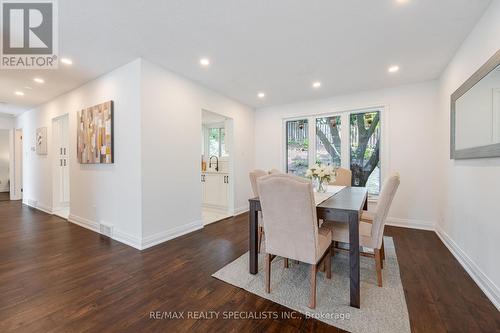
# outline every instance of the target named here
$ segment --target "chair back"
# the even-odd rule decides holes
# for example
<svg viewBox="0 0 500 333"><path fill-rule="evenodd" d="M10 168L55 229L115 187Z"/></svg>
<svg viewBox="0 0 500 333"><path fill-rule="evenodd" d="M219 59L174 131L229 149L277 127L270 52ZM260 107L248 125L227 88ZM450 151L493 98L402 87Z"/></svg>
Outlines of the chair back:
<svg viewBox="0 0 500 333"><path fill-rule="evenodd" d="M296 176L285 174L276 174L257 178L262 212L265 217L264 221L265 243L267 253L276 255L316 265L319 249L317 215L312 185L310 181Z"/></svg>
<svg viewBox="0 0 500 333"><path fill-rule="evenodd" d="M399 173L394 173L387 180L384 184L380 193L374 218L372 228L371 235L374 242L374 248L380 248L382 243L385 223L393 200L400 183L400 178Z"/></svg>
<svg viewBox="0 0 500 333"><path fill-rule="evenodd" d="M266 171L258 169L255 170L250 172L249 175L249 176L254 197L259 197L259 193L257 185L257 178L265 176L268 174Z"/></svg>
<svg viewBox="0 0 500 333"><path fill-rule="evenodd" d="M349 169L342 168L338 168L336 171L336 176L335 181L334 181L330 183L331 185L344 186L351 186L352 184L352 171Z"/></svg>

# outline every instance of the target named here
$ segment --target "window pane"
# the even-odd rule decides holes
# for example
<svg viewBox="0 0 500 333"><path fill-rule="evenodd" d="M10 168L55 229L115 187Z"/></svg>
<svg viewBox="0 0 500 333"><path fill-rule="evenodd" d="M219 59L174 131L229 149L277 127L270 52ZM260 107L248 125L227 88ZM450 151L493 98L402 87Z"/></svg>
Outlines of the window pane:
<svg viewBox="0 0 500 333"><path fill-rule="evenodd" d="M227 156L226 150L225 147L225 130L226 129L222 128L220 130L220 144L221 156Z"/></svg>
<svg viewBox="0 0 500 333"><path fill-rule="evenodd" d="M308 166L308 150L309 146L308 133L308 122L305 118L304 120L288 121L286 123L286 129L287 145L286 149L287 159L287 172L300 176L304 176Z"/></svg>
<svg viewBox="0 0 500 333"><path fill-rule="evenodd" d="M335 167L341 167L341 116L331 116L333 117L316 118L316 162L325 165L331 165Z"/></svg>
<svg viewBox="0 0 500 333"><path fill-rule="evenodd" d="M219 129L217 128L210 128L208 138L209 136L209 155L212 156L220 156L219 153Z"/></svg>
<svg viewBox="0 0 500 333"><path fill-rule="evenodd" d="M375 195L379 194L380 188L380 111L370 112L351 114L350 119L350 146L351 168L353 175L353 186L368 186L368 192Z"/></svg>

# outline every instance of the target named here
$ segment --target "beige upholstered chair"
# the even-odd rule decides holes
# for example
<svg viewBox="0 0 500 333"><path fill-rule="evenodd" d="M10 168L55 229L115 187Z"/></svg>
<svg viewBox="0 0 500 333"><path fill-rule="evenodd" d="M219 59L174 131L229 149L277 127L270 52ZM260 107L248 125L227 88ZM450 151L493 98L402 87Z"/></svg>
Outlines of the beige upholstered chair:
<svg viewBox="0 0 500 333"><path fill-rule="evenodd" d="M265 259L265 285L266 293L270 292L271 261L276 255L285 258L285 267L288 267L288 259L300 261L311 265L311 286L309 308L315 308L316 302L316 274L320 263L324 260L327 278L331 278L331 229L325 226L318 229L318 223L314 195L312 185L309 180L286 174L276 174L263 177L257 179L262 210L265 217L264 224L266 252Z"/></svg>
<svg viewBox="0 0 500 333"><path fill-rule="evenodd" d="M255 170L249 173L249 176L253 192L254 197L259 197L259 193L257 185L257 178L262 177L268 175L266 171L258 169ZM262 213L260 211L259 215L258 240L258 252L260 253L261 244L263 235L264 234Z"/></svg>
<svg viewBox="0 0 500 333"><path fill-rule="evenodd" d="M378 286L382 287L382 275L383 261L385 257L383 242L383 238L384 228L389 210L394 197L400 183L399 173L395 173L386 181L382 188L378 201L376 210L373 215L367 212L363 212L359 226L360 246L373 249L375 254L364 253L365 256L374 257L376 266ZM332 222L325 222L325 224L332 227L333 241L336 242L349 243L349 228L346 223Z"/></svg>
<svg viewBox="0 0 500 333"><path fill-rule="evenodd" d="M279 170L274 168L270 170L269 173L270 174L279 174L283 173Z"/></svg>
<svg viewBox="0 0 500 333"><path fill-rule="evenodd" d="M336 171L336 176L335 181L331 182L330 185L345 186L351 186L352 182L352 171L348 169L342 168L338 168Z"/></svg>

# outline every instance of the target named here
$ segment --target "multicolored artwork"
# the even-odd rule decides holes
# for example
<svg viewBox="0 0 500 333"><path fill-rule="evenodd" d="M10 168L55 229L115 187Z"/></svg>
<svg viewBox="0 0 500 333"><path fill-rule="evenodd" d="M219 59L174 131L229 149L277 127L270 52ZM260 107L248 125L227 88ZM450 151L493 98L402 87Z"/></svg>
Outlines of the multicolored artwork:
<svg viewBox="0 0 500 333"><path fill-rule="evenodd" d="M47 128L45 127L41 127L43 128L38 128L36 131L36 153L39 155L47 155Z"/></svg>
<svg viewBox="0 0 500 333"><path fill-rule="evenodd" d="M78 125L77 136L77 148L78 162L82 164L110 164L114 163L113 121L113 101L110 101L79 111L77 121Z"/></svg>

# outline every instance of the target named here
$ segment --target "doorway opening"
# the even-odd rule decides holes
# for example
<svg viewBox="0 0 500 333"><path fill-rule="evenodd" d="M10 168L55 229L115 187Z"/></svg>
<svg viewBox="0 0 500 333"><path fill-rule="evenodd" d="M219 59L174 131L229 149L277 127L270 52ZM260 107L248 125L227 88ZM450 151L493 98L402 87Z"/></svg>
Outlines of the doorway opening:
<svg viewBox="0 0 500 333"><path fill-rule="evenodd" d="M69 164L69 117L67 114L53 119L52 123L53 135L54 158L53 169L53 213L67 220L70 212L70 187Z"/></svg>
<svg viewBox="0 0 500 333"><path fill-rule="evenodd" d="M11 143L10 136L10 131L7 129L0 129L0 201L10 201L10 144Z"/></svg>
<svg viewBox="0 0 500 333"><path fill-rule="evenodd" d="M234 156L233 145L233 120L219 114L202 109L202 127L201 125L202 137L201 170L202 204L202 220L205 225L233 216L234 210L234 192L233 161Z"/></svg>
<svg viewBox="0 0 500 333"><path fill-rule="evenodd" d="M10 200L23 200L23 129L16 129L11 131L9 135L9 140L12 140L10 146L10 154L11 158L10 163Z"/></svg>

